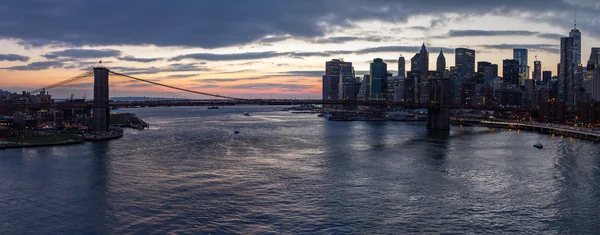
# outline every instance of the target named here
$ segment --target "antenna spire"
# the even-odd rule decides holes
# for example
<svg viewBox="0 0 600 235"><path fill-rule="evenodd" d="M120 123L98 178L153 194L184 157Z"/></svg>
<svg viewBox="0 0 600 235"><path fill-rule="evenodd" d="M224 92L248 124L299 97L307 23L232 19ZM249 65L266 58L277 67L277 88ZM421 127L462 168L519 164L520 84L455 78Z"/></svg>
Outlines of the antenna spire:
<svg viewBox="0 0 600 235"><path fill-rule="evenodd" d="M574 29L577 29L577 15L575 11L574 18Z"/></svg>

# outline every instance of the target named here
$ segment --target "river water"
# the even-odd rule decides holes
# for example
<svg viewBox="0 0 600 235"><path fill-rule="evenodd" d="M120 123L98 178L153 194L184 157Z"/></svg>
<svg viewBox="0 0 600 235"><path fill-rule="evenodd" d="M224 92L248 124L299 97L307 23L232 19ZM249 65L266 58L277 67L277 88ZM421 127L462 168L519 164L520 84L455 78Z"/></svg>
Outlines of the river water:
<svg viewBox="0 0 600 235"><path fill-rule="evenodd" d="M590 234L600 234L600 145L587 141L522 132L477 127L453 128L450 133L428 132L423 123L380 122L328 122L311 114L295 114L271 111L274 107L227 107L218 111L198 107L129 109L152 125L150 130L127 130L124 138L108 142L45 148L0 150L0 234L112 234L135 233L145 234L252 233L362 234L453 233ZM543 151L531 147L539 140L545 145ZM252 116L242 116L247 110Z"/></svg>

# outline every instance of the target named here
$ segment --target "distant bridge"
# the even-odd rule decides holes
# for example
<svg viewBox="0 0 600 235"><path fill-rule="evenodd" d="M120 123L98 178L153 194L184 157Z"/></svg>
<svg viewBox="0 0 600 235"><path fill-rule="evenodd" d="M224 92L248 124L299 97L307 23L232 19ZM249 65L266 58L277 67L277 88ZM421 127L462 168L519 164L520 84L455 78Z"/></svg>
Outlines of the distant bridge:
<svg viewBox="0 0 600 235"><path fill-rule="evenodd" d="M248 99L209 93L179 87L115 72L103 67L97 67L92 70L71 78L52 84L44 88L32 91L31 93L39 92L44 89L49 90L68 87L72 84L85 85L80 82L93 76L94 97L93 101L87 102L83 101L77 102L57 102L53 104L27 104L2 106L0 109L41 109L56 108L93 109L93 115L92 126L94 130L100 132L107 131L109 126L108 116L111 108L125 108L171 106L210 106L247 105L300 105L305 104L343 106L368 106L384 108L389 107L403 107L409 109L428 109L428 118L427 129L449 130L449 109L458 109L490 110L499 111L530 111L528 109L497 106L450 106L448 89L450 85L448 79L429 79L429 91L421 91L429 93L431 103L418 103L392 102L372 100L367 101L351 100L322 100L272 99ZM158 89L157 94L170 94L174 91L200 95L217 98L219 100L193 100L187 99L140 101L110 101L109 96L109 86L116 81L109 81L109 77L125 79L115 82L130 85L154 87Z"/></svg>

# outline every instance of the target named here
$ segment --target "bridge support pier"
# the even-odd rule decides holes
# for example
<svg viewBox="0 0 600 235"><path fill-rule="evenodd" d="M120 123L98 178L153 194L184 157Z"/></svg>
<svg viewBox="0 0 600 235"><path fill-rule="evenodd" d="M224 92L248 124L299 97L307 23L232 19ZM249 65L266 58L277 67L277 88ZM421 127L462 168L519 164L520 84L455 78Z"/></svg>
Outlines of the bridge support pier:
<svg viewBox="0 0 600 235"><path fill-rule="evenodd" d="M433 108L428 110L427 129L436 130L450 130L449 113L449 108L445 107L443 108Z"/></svg>
<svg viewBox="0 0 600 235"><path fill-rule="evenodd" d="M429 92L430 102L434 106L428 110L427 129L434 130L450 130L450 119L449 98L449 94L448 89L450 85L448 78L442 78L440 79L433 79L429 81L430 88Z"/></svg>
<svg viewBox="0 0 600 235"><path fill-rule="evenodd" d="M110 115L109 100L109 69L102 67L94 67L94 90L93 113L92 128L95 133L104 133L109 131L109 119Z"/></svg>

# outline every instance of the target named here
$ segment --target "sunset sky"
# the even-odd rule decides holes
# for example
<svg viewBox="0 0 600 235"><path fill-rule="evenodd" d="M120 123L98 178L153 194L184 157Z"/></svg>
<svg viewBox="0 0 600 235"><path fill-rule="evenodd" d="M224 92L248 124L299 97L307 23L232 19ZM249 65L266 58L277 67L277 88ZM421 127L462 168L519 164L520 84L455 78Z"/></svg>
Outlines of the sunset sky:
<svg viewBox="0 0 600 235"><path fill-rule="evenodd" d="M529 62L531 67L537 54L545 70L556 72L560 36L566 36L573 26L574 14L577 13L577 25L582 33L582 62L587 63L591 47L600 47L600 0L535 0L531 1L431 0L412 1L396 0L322 0L200 1L190 0L168 1L152 0L140 1L107 0L101 1L64 0L20 0L0 2L0 89L15 91L36 89L77 75L103 61L103 65L114 71L142 78L205 92L242 97L277 97L316 98L321 96L321 82L325 61L335 58L342 58L353 63L358 76L368 73L369 61L377 57L384 58L395 75L397 66L396 60L401 54L409 60L425 41L430 53L430 68L434 68L440 46L444 48L448 66L454 66L453 48L464 47L476 49L476 61L489 61L501 65L503 59L512 58L512 48L529 48ZM140 95L146 87L125 85L113 90L111 96ZM67 91L51 91L57 96L66 96Z"/></svg>

